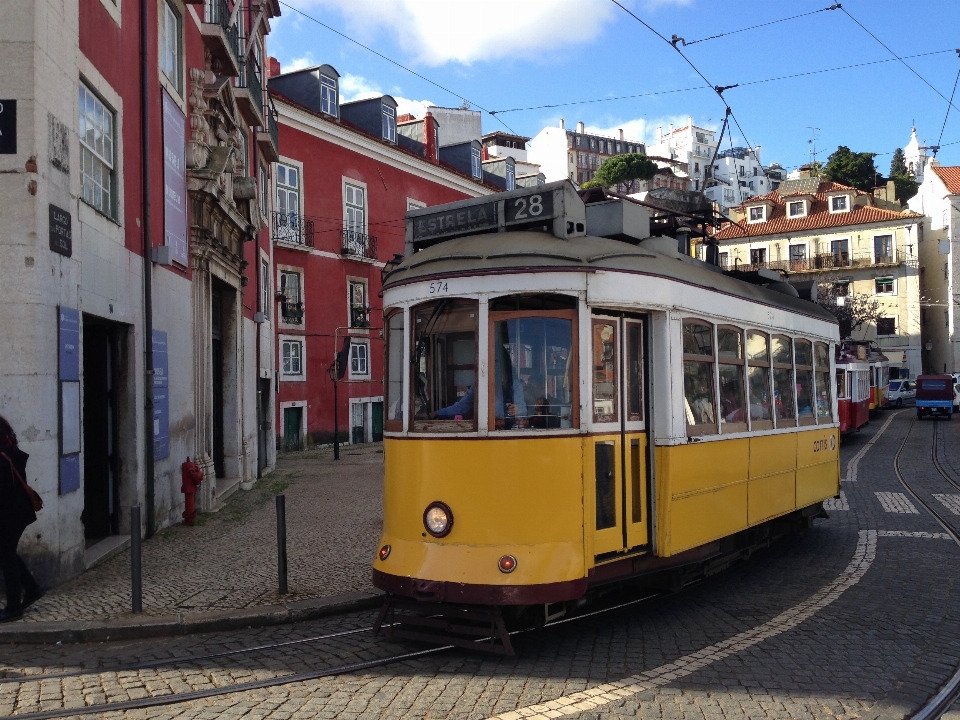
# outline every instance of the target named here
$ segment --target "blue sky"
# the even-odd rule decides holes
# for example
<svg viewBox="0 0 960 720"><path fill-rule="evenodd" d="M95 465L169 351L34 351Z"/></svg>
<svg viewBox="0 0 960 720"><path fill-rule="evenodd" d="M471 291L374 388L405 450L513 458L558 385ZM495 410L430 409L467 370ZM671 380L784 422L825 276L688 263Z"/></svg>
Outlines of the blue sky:
<svg viewBox="0 0 960 720"><path fill-rule="evenodd" d="M698 126L719 127L725 109L716 94L703 88L669 93L705 84L676 52L609 0L282 0L486 109L502 110L649 93L665 93L646 97L503 113L497 115L512 131L531 136L564 118L569 128L581 119L591 129L613 133L623 127L628 137L650 142L658 125L683 124L690 115ZM760 1L756 0L620 0L623 4L668 38L675 33L687 42L804 13L804 17L689 45L683 50L713 85L731 85L861 63L890 60L862 67L737 87L724 92L750 144L762 146L762 161L792 168L809 161L811 127L815 127L820 160L841 145L882 154L875 159L879 171L888 172L892 150L907 143L914 121L922 143L937 144L948 103L840 10L813 12L831 6L835 0ZM269 51L286 69L327 62L339 70L346 100L382 91L394 95L404 109L421 115L426 104L457 107L461 100L283 6L269 39ZM924 79L949 98L960 67L960 0L843 0L842 7L900 56L947 51L906 60ZM944 164L960 164L960 112L953 108L944 129L939 160ZM484 114L484 132L504 127L497 118ZM735 127L734 144L744 144L744 137ZM960 87L953 103L960 108Z"/></svg>

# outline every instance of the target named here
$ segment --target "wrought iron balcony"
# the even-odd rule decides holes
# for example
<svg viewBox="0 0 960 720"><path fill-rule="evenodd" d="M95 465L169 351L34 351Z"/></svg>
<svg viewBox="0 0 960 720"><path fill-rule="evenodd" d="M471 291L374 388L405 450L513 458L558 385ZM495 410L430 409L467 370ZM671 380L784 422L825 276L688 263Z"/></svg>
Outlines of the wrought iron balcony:
<svg viewBox="0 0 960 720"><path fill-rule="evenodd" d="M253 57L249 57L241 67L241 72L237 86L236 97L238 108L250 126L259 127L264 125L264 100L260 69Z"/></svg>
<svg viewBox="0 0 960 720"><path fill-rule="evenodd" d="M297 246L314 247L314 224L312 220L308 220L294 213L273 211L272 225L273 231L272 237L274 242Z"/></svg>
<svg viewBox="0 0 960 720"><path fill-rule="evenodd" d="M258 146L265 159L271 162L278 162L279 156L277 110L268 91L265 113L265 119L266 125L259 127L256 134Z"/></svg>
<svg viewBox="0 0 960 720"><path fill-rule="evenodd" d="M887 255L876 256L872 253L860 253L854 254L840 252L818 254L814 256L784 260L752 262L747 263L730 260L723 267L724 271L754 271L760 269L766 269L778 271L788 274L826 271L838 269L877 266L916 265L917 261L914 257L901 254L895 258Z"/></svg>
<svg viewBox="0 0 960 720"><path fill-rule="evenodd" d="M341 254L351 256L369 259L376 259L377 255L377 238L351 229L344 228L342 231Z"/></svg>
<svg viewBox="0 0 960 720"><path fill-rule="evenodd" d="M201 32L204 42L211 52L214 72L218 75L225 76L239 76L241 72L241 67L238 59L240 54L239 45L239 30L237 22L239 15L235 18L226 0L204 0L204 20L201 24Z"/></svg>
<svg viewBox="0 0 960 720"><path fill-rule="evenodd" d="M300 324L303 320L304 310L302 302L293 302L284 297L281 303L281 314L283 322L287 323Z"/></svg>

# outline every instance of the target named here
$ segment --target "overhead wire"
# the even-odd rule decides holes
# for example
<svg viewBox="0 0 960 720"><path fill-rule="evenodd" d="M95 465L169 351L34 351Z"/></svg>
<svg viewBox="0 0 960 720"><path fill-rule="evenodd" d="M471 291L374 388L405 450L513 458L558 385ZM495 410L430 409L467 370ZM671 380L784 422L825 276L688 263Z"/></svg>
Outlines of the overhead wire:
<svg viewBox="0 0 960 720"><path fill-rule="evenodd" d="M684 46L688 46L751 30L776 24L832 10L840 9L840 4L838 3L828 7L817 10L759 24L736 30L730 31L688 42L684 38L679 38L675 35L672 37L674 42L680 41Z"/></svg>
<svg viewBox="0 0 960 720"><path fill-rule="evenodd" d="M477 103L421 74L397 61L366 45L312 16L283 0L279 0L279 3L305 18L349 41L428 83L493 116L508 130L513 134L517 133L493 113Z"/></svg>
<svg viewBox="0 0 960 720"><path fill-rule="evenodd" d="M955 81L942 126L938 140L938 149L940 144L950 112L953 103L952 102L956 92L957 85L960 80L960 69L958 69L958 73ZM958 50L958 55L960 55L960 50Z"/></svg>

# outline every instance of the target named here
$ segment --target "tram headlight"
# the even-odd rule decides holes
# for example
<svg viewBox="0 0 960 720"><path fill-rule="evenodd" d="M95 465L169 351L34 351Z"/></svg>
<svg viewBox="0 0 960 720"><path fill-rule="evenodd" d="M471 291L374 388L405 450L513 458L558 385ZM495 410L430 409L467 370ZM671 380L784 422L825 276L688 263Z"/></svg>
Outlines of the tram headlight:
<svg viewBox="0 0 960 720"><path fill-rule="evenodd" d="M430 504L424 512L423 518L423 522L426 529L431 535L438 538L446 536L452 528L454 519L452 512L449 507L444 503L437 501Z"/></svg>

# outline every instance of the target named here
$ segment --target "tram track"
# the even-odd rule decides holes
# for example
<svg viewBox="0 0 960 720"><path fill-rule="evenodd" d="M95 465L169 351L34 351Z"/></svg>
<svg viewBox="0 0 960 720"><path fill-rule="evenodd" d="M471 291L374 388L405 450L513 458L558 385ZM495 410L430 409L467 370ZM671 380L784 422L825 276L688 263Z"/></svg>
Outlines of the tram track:
<svg viewBox="0 0 960 720"><path fill-rule="evenodd" d="M0 720L42 720L109 712L134 710L175 704L213 697L291 684L351 673L441 653L453 649L455 645L444 645L337 667L314 670L224 686L181 693L174 693L114 702L100 703L81 707L61 708L2 716ZM17 683L24 684L49 680L127 672L161 668L177 669L177 665L188 665L201 660L268 650L373 631L370 627L307 638L199 656L187 656L105 669L80 670L71 672L0 679L0 683ZM539 631L609 613L676 593L672 592L658 592L608 607L561 619L541 627L516 630L508 633L513 636ZM489 638L480 638L476 642L482 642Z"/></svg>
<svg viewBox="0 0 960 720"><path fill-rule="evenodd" d="M900 483L913 499L928 512L955 542L960 548L960 532L953 523L938 507L921 496L921 491L907 481L900 465L900 460L917 420L912 418L909 426L894 458L894 470ZM910 720L937 720L960 698L960 665L944 684L937 693L915 712L909 716ZM932 438L932 455L933 465L942 479L960 491L960 485L943 467L938 455L937 443L940 431L939 421L934 427Z"/></svg>

